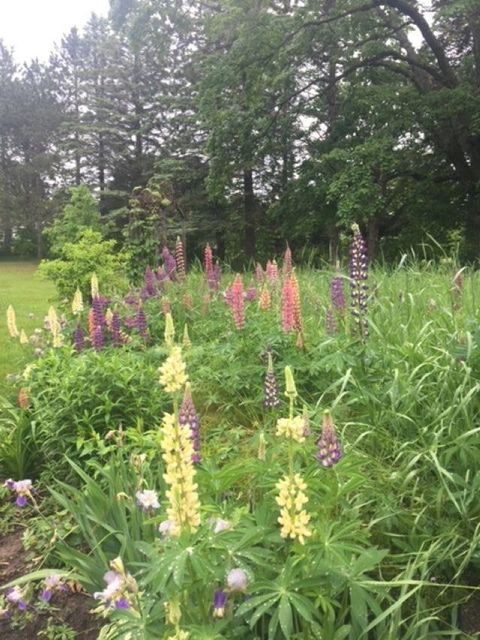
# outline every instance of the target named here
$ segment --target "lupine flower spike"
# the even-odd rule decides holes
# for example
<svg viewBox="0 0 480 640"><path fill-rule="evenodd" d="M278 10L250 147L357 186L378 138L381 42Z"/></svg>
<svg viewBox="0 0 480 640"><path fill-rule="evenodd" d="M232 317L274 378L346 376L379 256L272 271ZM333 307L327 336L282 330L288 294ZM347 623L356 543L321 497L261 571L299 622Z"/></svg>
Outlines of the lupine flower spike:
<svg viewBox="0 0 480 640"><path fill-rule="evenodd" d="M186 276L186 268L185 253L183 243L180 237L181 236L177 236L175 248L175 256L178 276L181 281L185 280Z"/></svg>
<svg viewBox="0 0 480 640"><path fill-rule="evenodd" d="M181 426L175 414L165 414L161 430L162 434L161 445L165 467L164 480L170 487L165 493L170 505L167 510L167 517L171 524L169 528L169 534L173 536L179 536L184 530L195 531L200 524L200 506L195 479L195 470L192 460L194 452L190 431Z"/></svg>
<svg viewBox="0 0 480 640"><path fill-rule="evenodd" d="M174 393L180 390L187 381L186 366L183 360L180 346L172 346L170 354L159 370L160 374L160 382L167 393Z"/></svg>
<svg viewBox="0 0 480 640"><path fill-rule="evenodd" d="M77 288L74 295L71 307L73 315L78 315L83 312L84 309L82 293L78 287Z"/></svg>
<svg viewBox="0 0 480 640"><path fill-rule="evenodd" d="M367 298L368 286L366 283L368 276L368 267L366 246L358 225L352 225L353 237L350 248L350 278L351 292L352 314L357 327L357 331L362 339L368 338L368 324L366 316L367 308Z"/></svg>
<svg viewBox="0 0 480 640"><path fill-rule="evenodd" d="M165 343L167 347L172 348L174 344L175 330L173 319L171 313L167 313L165 316L165 324L164 337Z"/></svg>
<svg viewBox="0 0 480 640"><path fill-rule="evenodd" d="M85 342L82 329L80 325L81 324L77 324L76 328L75 328L73 337L74 339L74 344L75 350L78 354L79 353L83 351L85 347Z"/></svg>
<svg viewBox="0 0 480 640"><path fill-rule="evenodd" d="M331 467L338 463L342 457L342 451L331 416L328 410L324 412L324 413L321 437L319 439L317 443L317 451L316 458L323 468L327 468Z"/></svg>
<svg viewBox="0 0 480 640"><path fill-rule="evenodd" d="M212 270L213 272L213 252L208 242L204 250L204 266L205 272L208 279L208 275Z"/></svg>
<svg viewBox="0 0 480 640"><path fill-rule="evenodd" d="M282 332L287 333L293 331L295 328L295 293L293 287L291 278L287 278L284 282L282 289L281 303L282 323Z"/></svg>
<svg viewBox="0 0 480 640"><path fill-rule="evenodd" d="M181 426L189 429L193 447L192 462L197 463L201 462L200 449L200 420L193 402L190 385L187 381L185 388L183 399L179 413L179 422Z"/></svg>
<svg viewBox="0 0 480 640"><path fill-rule="evenodd" d="M141 337L146 341L148 337L148 328L147 319L143 307L139 305L136 316L136 325L138 330Z"/></svg>
<svg viewBox="0 0 480 640"><path fill-rule="evenodd" d="M7 326L9 334L12 338L18 338L20 334L17 327L16 322L16 315L13 306L9 305L7 309Z"/></svg>
<svg viewBox="0 0 480 640"><path fill-rule="evenodd" d="M155 296L156 292L155 279L155 275L153 271L150 266L147 266L144 276L144 291L147 297L151 297Z"/></svg>
<svg viewBox="0 0 480 640"><path fill-rule="evenodd" d="M305 541L305 538L311 536L312 532L308 525L310 520L310 516L303 507L309 502L305 492L307 487L302 477L298 473L291 476L287 475L275 485L279 491L276 501L281 508L278 520L281 526L280 535L284 538L297 539L303 545Z"/></svg>
<svg viewBox="0 0 480 640"><path fill-rule="evenodd" d="M280 401L277 382L273 366L273 361L271 351L268 351L268 362L267 371L264 382L264 409L275 409L280 405Z"/></svg>
<svg viewBox="0 0 480 640"><path fill-rule="evenodd" d="M260 284L264 282L264 274L263 269L260 263L257 263L255 271L255 277L258 284Z"/></svg>
<svg viewBox="0 0 480 640"><path fill-rule="evenodd" d="M329 307L326 312L325 325L326 331L328 335L333 335L337 333L337 324L335 316L333 311L331 307Z"/></svg>
<svg viewBox="0 0 480 640"><path fill-rule="evenodd" d="M344 282L343 278L339 276L334 276L336 277L332 278L330 289L330 296L333 309L339 316L343 316L345 313L345 298L343 282Z"/></svg>
<svg viewBox="0 0 480 640"><path fill-rule="evenodd" d="M269 310L271 306L271 297L268 289L266 285L264 285L261 292L259 297L259 301L258 305L260 310L265 311Z"/></svg>
<svg viewBox="0 0 480 640"><path fill-rule="evenodd" d="M162 250L162 255L164 262L164 268L167 275L170 280L175 281L176 279L176 275L177 265L175 259L166 246Z"/></svg>
<svg viewBox="0 0 480 640"><path fill-rule="evenodd" d="M91 294L92 300L95 298L99 297L99 285L97 276L94 272L91 277Z"/></svg>
<svg viewBox="0 0 480 640"><path fill-rule="evenodd" d="M235 325L238 330L242 330L245 325L244 296L243 282L240 275L237 274L231 287L232 305L232 311Z"/></svg>
<svg viewBox="0 0 480 640"><path fill-rule="evenodd" d="M292 272L293 265L292 260L292 252L287 242L287 246L284 254L283 269L283 276L286 278L290 277L290 276Z"/></svg>
<svg viewBox="0 0 480 640"><path fill-rule="evenodd" d="M189 336L188 326L185 322L183 334L182 344L185 349L188 349L193 345Z"/></svg>
<svg viewBox="0 0 480 640"><path fill-rule="evenodd" d="M275 260L271 261L267 261L266 270L267 279L271 287L275 288L278 282L278 268L277 264Z"/></svg>
<svg viewBox="0 0 480 640"><path fill-rule="evenodd" d="M20 338L19 340L21 345L24 345L29 344L29 341L24 329L21 329L20 334Z"/></svg>

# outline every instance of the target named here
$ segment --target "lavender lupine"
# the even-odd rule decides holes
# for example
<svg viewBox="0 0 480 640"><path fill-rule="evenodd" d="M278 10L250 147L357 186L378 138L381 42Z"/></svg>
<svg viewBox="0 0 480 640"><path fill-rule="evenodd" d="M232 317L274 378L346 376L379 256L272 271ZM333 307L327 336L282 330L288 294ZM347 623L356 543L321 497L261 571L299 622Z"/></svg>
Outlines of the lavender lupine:
<svg viewBox="0 0 480 640"><path fill-rule="evenodd" d="M343 278L339 276L334 276L336 277L332 278L330 289L330 296L333 309L336 313L342 316L344 315L346 306L345 301L344 286L344 282Z"/></svg>
<svg viewBox="0 0 480 640"><path fill-rule="evenodd" d="M279 391L276 377L274 372L272 355L270 351L268 353L268 361L267 372L264 381L264 399L263 403L265 409L272 409L277 408L280 404Z"/></svg>
<svg viewBox="0 0 480 640"><path fill-rule="evenodd" d="M317 442L317 451L316 458L323 468L327 468L331 467L338 463L342 457L342 452L339 440L337 436L334 423L328 410L324 412L321 436Z"/></svg>
<svg viewBox="0 0 480 640"><path fill-rule="evenodd" d="M182 426L190 429L190 431L193 447L192 463L197 463L201 462L200 447L200 420L193 402L190 383L186 382L185 389L183 398L178 417L179 423Z"/></svg>
<svg viewBox="0 0 480 640"><path fill-rule="evenodd" d="M366 246L364 239L357 224L352 225L353 237L350 248L350 278L351 292L352 314L360 336L363 340L368 337L368 324L366 316L367 308L367 298L368 286L366 283L368 276L368 266Z"/></svg>
<svg viewBox="0 0 480 640"><path fill-rule="evenodd" d="M158 283L158 287L163 290L165 282L168 280L168 276L164 268L163 267L159 267L156 273L156 278Z"/></svg>
<svg viewBox="0 0 480 640"><path fill-rule="evenodd" d="M162 248L162 257L164 261L164 265L165 271L167 275L170 280L175 281L176 279L176 272L177 266L176 261L173 255L172 255L167 247Z"/></svg>
<svg viewBox="0 0 480 640"><path fill-rule="evenodd" d="M74 343L74 347L76 352L79 353L83 351L85 347L85 341L83 331L79 323L76 327L73 335Z"/></svg>

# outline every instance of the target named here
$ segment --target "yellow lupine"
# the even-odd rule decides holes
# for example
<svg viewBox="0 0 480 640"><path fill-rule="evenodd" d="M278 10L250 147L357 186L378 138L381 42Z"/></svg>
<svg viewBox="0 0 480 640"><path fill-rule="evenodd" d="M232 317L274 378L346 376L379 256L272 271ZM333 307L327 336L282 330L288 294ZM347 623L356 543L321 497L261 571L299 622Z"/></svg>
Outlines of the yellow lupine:
<svg viewBox="0 0 480 640"><path fill-rule="evenodd" d="M71 308L72 308L72 312L75 316L76 315L80 314L84 309L83 300L82 294L79 288L77 287L73 298Z"/></svg>
<svg viewBox="0 0 480 640"><path fill-rule="evenodd" d="M308 498L304 492L307 488L306 484L300 474L295 474L292 476L288 475L279 481L276 486L279 491L276 501L281 508L278 520L281 526L281 530L280 534L283 538L298 539L301 544L305 544L305 538L311 536L311 531L308 525L311 517L303 507L308 503Z"/></svg>
<svg viewBox="0 0 480 640"><path fill-rule="evenodd" d="M281 418L277 420L276 428L276 435L279 437L284 437L302 443L305 441L305 421L303 416L298 416L293 418Z"/></svg>
<svg viewBox="0 0 480 640"><path fill-rule="evenodd" d="M165 414L161 430L162 438L161 442L162 456L165 463L165 471L163 478L170 488L165 492L169 503L167 510L167 517L172 524L170 534L178 537L184 529L195 531L200 524L200 505L195 478L196 471L192 462L193 450L193 445L190 435L190 431L179 424L175 414Z"/></svg>
<svg viewBox="0 0 480 640"><path fill-rule="evenodd" d="M160 382L168 393L173 393L180 390L187 381L188 377L186 373L186 366L183 360L180 346L173 346L170 354L163 364L159 369L160 375Z"/></svg>
<svg viewBox="0 0 480 640"><path fill-rule="evenodd" d="M91 277L91 295L92 299L98 297L99 295L99 286L98 279L96 273L93 273Z"/></svg>
<svg viewBox="0 0 480 640"><path fill-rule="evenodd" d="M188 326L185 322L183 334L183 339L182 343L183 345L186 349L192 346L191 340L189 336Z"/></svg>
<svg viewBox="0 0 480 640"><path fill-rule="evenodd" d="M7 309L6 315L7 319L7 326L9 333L12 338L16 338L20 336L16 323L16 315L13 306L9 305Z"/></svg>
<svg viewBox="0 0 480 640"><path fill-rule="evenodd" d="M170 312L165 313L165 327L164 336L165 342L168 347L172 348L174 344L175 329L172 316Z"/></svg>

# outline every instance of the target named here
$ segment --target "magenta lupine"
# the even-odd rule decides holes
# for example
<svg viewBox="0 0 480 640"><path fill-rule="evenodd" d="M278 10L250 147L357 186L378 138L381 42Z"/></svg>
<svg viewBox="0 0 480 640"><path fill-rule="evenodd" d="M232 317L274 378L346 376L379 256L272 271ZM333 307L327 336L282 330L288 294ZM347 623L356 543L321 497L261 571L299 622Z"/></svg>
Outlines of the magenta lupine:
<svg viewBox="0 0 480 640"><path fill-rule="evenodd" d="M287 242L287 246L284 254L283 269L283 276L286 278L290 277L290 276L292 272L293 265L292 258L292 252Z"/></svg>
<svg viewBox="0 0 480 640"><path fill-rule="evenodd" d="M183 398L178 417L179 423L182 426L189 429L190 431L193 447L192 463L201 463L200 444L200 420L193 401L190 384L187 382L185 389Z"/></svg>
<svg viewBox="0 0 480 640"><path fill-rule="evenodd" d="M120 324L120 318L118 312L114 311L112 315L111 322L111 329L112 341L114 346L118 347L122 345L121 329Z"/></svg>
<svg viewBox="0 0 480 640"><path fill-rule="evenodd" d="M351 296L352 314L360 336L363 340L368 337L368 323L366 318L368 285L366 283L368 276L368 266L366 245L358 225L352 225L353 237L350 247L350 274Z"/></svg>
<svg viewBox="0 0 480 640"><path fill-rule="evenodd" d="M76 352L79 353L83 351L85 347L85 342L83 332L81 327L78 323L75 329L73 335L74 343L74 347Z"/></svg>
<svg viewBox="0 0 480 640"><path fill-rule="evenodd" d="M185 280L186 276L186 266L185 253L183 243L179 235L177 238L175 248L175 256L178 276L181 281Z"/></svg>
<svg viewBox="0 0 480 640"><path fill-rule="evenodd" d="M266 375L264 381L264 399L263 403L265 409L276 409L280 404L278 385L274 370L271 351L269 349L268 354L268 363Z"/></svg>
<svg viewBox="0 0 480 640"><path fill-rule="evenodd" d="M177 267L175 259L167 247L163 247L162 252L162 257L164 261L164 265L165 271L167 275L170 280L175 281L176 279L176 271Z"/></svg>
<svg viewBox="0 0 480 640"><path fill-rule="evenodd" d="M295 330L295 293L291 278L287 278L284 282L282 289L281 305L282 321L282 331L286 333Z"/></svg>
<svg viewBox="0 0 480 640"><path fill-rule="evenodd" d="M336 276L331 280L330 294L332 306L334 311L338 314L342 316L344 315L346 306L345 302L344 287L344 280L341 276Z"/></svg>
<svg viewBox="0 0 480 640"><path fill-rule="evenodd" d="M232 297L232 311L235 325L238 330L242 330L245 325L245 317L244 294L243 282L241 276L237 274L231 287Z"/></svg>
<svg viewBox="0 0 480 640"><path fill-rule="evenodd" d="M334 424L329 411L325 411L324 413L321 436L317 442L317 451L316 458L323 468L327 468L331 467L338 463L342 457L342 452L339 440L337 436Z"/></svg>
<svg viewBox="0 0 480 640"><path fill-rule="evenodd" d="M142 306L140 305L137 310L136 319L136 326L138 330L141 337L145 340L148 338L148 328L147 319L144 311Z"/></svg>
<svg viewBox="0 0 480 640"><path fill-rule="evenodd" d="M144 287L142 292L145 297L152 297L156 295L155 276L153 271L150 266L147 266L144 276Z"/></svg>
<svg viewBox="0 0 480 640"><path fill-rule="evenodd" d="M135 307L138 303L138 299L136 295L132 292L129 292L124 298L124 303L128 305L135 305Z"/></svg>

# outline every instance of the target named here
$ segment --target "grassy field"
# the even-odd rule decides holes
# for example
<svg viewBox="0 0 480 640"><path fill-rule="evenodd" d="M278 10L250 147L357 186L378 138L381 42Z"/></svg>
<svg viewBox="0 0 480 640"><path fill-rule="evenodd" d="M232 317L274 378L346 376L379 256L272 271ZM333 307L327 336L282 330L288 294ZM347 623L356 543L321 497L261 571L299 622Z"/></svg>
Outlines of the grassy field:
<svg viewBox="0 0 480 640"><path fill-rule="evenodd" d="M34 262L0 262L0 395L8 388L6 375L17 372L24 362L32 358L33 349L27 346L21 347L19 342L11 339L8 333L6 323L6 310L11 303L16 313L18 330L23 328L28 336L35 328L43 326L43 318L47 311L55 292L54 287L48 282L42 280L35 276L38 263Z"/></svg>

